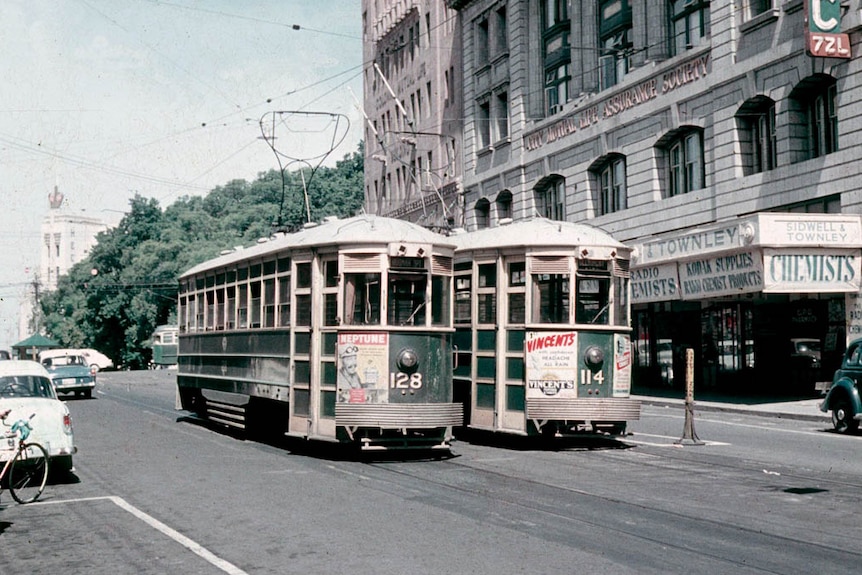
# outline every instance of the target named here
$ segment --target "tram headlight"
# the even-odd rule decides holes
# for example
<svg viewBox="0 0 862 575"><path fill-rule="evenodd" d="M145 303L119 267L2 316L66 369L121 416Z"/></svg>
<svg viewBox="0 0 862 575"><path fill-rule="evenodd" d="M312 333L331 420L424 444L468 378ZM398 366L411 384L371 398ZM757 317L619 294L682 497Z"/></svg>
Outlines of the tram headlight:
<svg viewBox="0 0 862 575"><path fill-rule="evenodd" d="M418 354L412 348L405 348L398 352L397 361L397 365L400 371L407 373L415 371L418 366L419 360Z"/></svg>
<svg viewBox="0 0 862 575"><path fill-rule="evenodd" d="M584 353L584 361L588 368L593 371L597 371L601 369L604 361L604 352L600 347L594 346L589 346Z"/></svg>

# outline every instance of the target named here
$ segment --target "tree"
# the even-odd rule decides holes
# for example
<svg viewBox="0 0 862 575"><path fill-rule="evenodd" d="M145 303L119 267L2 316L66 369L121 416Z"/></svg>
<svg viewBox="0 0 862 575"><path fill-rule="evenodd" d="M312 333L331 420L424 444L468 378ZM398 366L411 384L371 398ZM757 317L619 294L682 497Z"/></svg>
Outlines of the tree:
<svg viewBox="0 0 862 575"><path fill-rule="evenodd" d="M58 289L41 297L40 304L47 333L66 347L93 347L111 357L116 365L135 369L147 366L152 356L147 342L156 326L176 320L176 301L179 278L184 271L217 255L223 249L252 243L271 234L281 214L284 227L298 230L307 220L302 180L304 176L308 189L312 219L320 219L329 215L350 216L361 210L363 203L363 146L361 142L358 151L346 156L332 168L322 167L311 177L310 171L286 173L283 203L281 175L275 169L259 174L255 181L233 180L215 188L204 197L186 195L163 210L156 200L136 195L130 202L130 210L116 227L100 234L88 258L76 265L58 281Z"/></svg>

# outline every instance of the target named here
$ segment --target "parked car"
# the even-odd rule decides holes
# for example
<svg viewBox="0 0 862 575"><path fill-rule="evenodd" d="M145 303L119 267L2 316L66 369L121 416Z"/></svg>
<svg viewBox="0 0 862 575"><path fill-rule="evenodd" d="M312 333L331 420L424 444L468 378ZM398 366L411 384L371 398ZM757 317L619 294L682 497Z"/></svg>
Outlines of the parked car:
<svg viewBox="0 0 862 575"><path fill-rule="evenodd" d="M69 355L80 355L84 357L88 366L98 371L110 369L115 367L111 359L97 350L87 348L85 349L54 349L42 351L39 355L39 360L43 361L48 358Z"/></svg>
<svg viewBox="0 0 862 575"><path fill-rule="evenodd" d="M97 371L89 366L84 356L75 354L66 355L43 358L41 362L48 372L57 393L73 393L89 398L95 385Z"/></svg>
<svg viewBox="0 0 862 575"><path fill-rule="evenodd" d="M824 399L820 405L820 410L824 412L832 411L832 422L836 432L847 433L858 429L862 415L862 402L860 398L859 386L862 379L862 339L856 339L848 346L839 369L835 373L830 387Z"/></svg>
<svg viewBox="0 0 862 575"><path fill-rule="evenodd" d="M6 350L0 350L0 360L8 360L12 359L11 356L10 352Z"/></svg>
<svg viewBox="0 0 862 575"><path fill-rule="evenodd" d="M52 470L72 471L72 456L78 451L74 443L71 416L65 403L58 399L48 373L38 362L27 360L10 360L0 362L0 412L11 411L5 422L11 426L18 420L27 419L32 415L31 425L33 430L29 439L42 445L48 452L51 461L49 465ZM12 452L7 450L0 450L0 466Z"/></svg>

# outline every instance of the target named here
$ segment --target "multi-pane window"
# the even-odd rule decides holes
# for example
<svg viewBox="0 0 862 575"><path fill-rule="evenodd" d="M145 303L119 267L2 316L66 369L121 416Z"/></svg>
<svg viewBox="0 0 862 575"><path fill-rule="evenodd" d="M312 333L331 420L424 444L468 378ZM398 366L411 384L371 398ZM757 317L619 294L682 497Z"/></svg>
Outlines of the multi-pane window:
<svg viewBox="0 0 862 575"><path fill-rule="evenodd" d="M744 170L745 174L758 173L774 169L777 165L777 143L775 102L767 97L760 96L743 103L736 115L738 123Z"/></svg>
<svg viewBox="0 0 862 575"><path fill-rule="evenodd" d="M710 4L708 0L671 0L670 5L670 11L674 54L680 54L702 43L705 38L709 36L710 30L710 14L709 10Z"/></svg>
<svg viewBox="0 0 862 575"><path fill-rule="evenodd" d="M512 195L510 191L504 190L497 195L496 202L496 207L498 220L501 219L512 219Z"/></svg>
<svg viewBox="0 0 862 575"><path fill-rule="evenodd" d="M538 190L536 194L537 208L542 216L552 220L556 220L560 221L565 220L565 180L561 178L555 178Z"/></svg>
<svg viewBox="0 0 862 575"><path fill-rule="evenodd" d="M476 22L475 35L475 44L476 66L480 68L488 64L489 60L490 49L489 22L486 17Z"/></svg>
<svg viewBox="0 0 862 575"><path fill-rule="evenodd" d="M571 45L570 40L571 26L568 14L568 0L545 0L542 5L542 31L544 76L546 112L550 115L558 113L569 99L569 86L571 79Z"/></svg>
<svg viewBox="0 0 862 575"><path fill-rule="evenodd" d="M693 130L684 133L672 141L667 148L668 170L668 196L671 197L687 193L704 187L704 167L702 134L700 130Z"/></svg>
<svg viewBox="0 0 862 575"><path fill-rule="evenodd" d="M771 9L772 9L773 0L747 0L748 9L748 13L747 15L749 19L753 18Z"/></svg>
<svg viewBox="0 0 862 575"><path fill-rule="evenodd" d="M476 119L479 143L479 148L486 148L491 145L490 114L490 102L486 100L477 103L477 112Z"/></svg>
<svg viewBox="0 0 862 575"><path fill-rule="evenodd" d="M594 170L598 184L598 216L622 210L627 207L626 176L626 169L625 158L620 155L612 155Z"/></svg>
<svg viewBox="0 0 862 575"><path fill-rule="evenodd" d="M477 229L481 229L488 228L490 224L490 204L488 200L484 198L480 198L475 205L475 220Z"/></svg>
<svg viewBox="0 0 862 575"><path fill-rule="evenodd" d="M632 23L632 14L628 0L603 0L599 6L599 26L601 86L605 89L619 83L630 69L632 45L631 39Z"/></svg>
<svg viewBox="0 0 862 575"><path fill-rule="evenodd" d="M808 113L810 129L811 147L813 157L817 157L838 151L838 137L836 104L837 92L836 87L834 83L814 92L808 104Z"/></svg>
<svg viewBox="0 0 862 575"><path fill-rule="evenodd" d="M495 102L495 141L506 140L509 136L509 115L508 92L500 92L496 95Z"/></svg>

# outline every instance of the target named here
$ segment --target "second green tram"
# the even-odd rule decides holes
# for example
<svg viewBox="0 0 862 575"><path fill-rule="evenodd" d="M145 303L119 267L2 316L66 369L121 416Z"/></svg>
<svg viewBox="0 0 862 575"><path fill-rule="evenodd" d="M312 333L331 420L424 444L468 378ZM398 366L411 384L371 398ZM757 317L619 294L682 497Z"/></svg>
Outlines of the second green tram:
<svg viewBox="0 0 862 575"><path fill-rule="evenodd" d="M538 218L451 236L456 245L454 273L454 397L465 405L465 425L474 429L510 434L556 436L585 432L624 434L628 421L640 419L640 402L631 397L632 350L630 332L629 271L630 249L604 232L587 225Z"/></svg>

